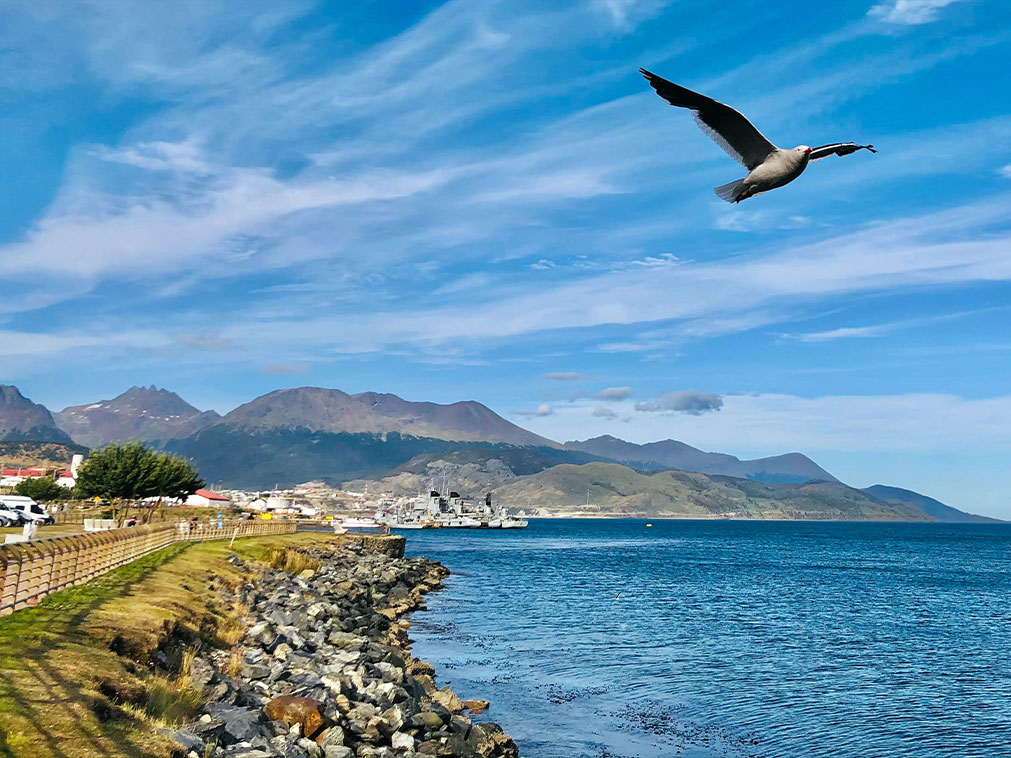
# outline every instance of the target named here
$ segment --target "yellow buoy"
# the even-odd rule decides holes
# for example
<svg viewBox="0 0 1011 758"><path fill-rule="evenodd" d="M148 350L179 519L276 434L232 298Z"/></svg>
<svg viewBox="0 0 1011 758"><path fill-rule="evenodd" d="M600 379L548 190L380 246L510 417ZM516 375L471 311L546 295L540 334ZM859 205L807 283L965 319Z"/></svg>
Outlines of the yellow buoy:
<svg viewBox="0 0 1011 758"><path fill-rule="evenodd" d="M648 523L647 522L646 527L652 527L652 523Z"/></svg>

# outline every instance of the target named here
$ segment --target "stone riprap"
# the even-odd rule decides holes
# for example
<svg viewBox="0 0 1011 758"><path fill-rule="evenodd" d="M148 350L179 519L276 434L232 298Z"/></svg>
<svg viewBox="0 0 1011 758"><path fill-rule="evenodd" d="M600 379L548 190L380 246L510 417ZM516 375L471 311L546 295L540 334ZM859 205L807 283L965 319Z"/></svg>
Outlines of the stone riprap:
<svg viewBox="0 0 1011 758"><path fill-rule="evenodd" d="M517 746L495 723L473 723L464 713L466 706L448 687L436 688L432 666L410 656L406 614L421 607L424 593L440 588L447 569L424 559L402 559L367 550L363 545L317 547L299 550L314 568L295 573L278 570L263 571L235 590L221 589L222 601L249 606L248 626L239 645L232 652L218 651L195 657L188 671L192 685L203 690L206 702L202 716L173 733L179 756L233 756L237 758L407 758L427 756L455 756L461 758L515 758ZM483 701L470 701L474 712L488 705ZM228 560L241 567L241 561L233 556Z"/></svg>

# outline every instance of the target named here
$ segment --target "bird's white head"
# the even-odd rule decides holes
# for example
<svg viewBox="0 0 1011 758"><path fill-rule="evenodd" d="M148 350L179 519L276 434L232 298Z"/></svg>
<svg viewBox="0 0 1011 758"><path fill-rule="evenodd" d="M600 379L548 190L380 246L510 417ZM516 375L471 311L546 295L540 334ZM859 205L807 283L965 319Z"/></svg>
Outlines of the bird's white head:
<svg viewBox="0 0 1011 758"><path fill-rule="evenodd" d="M793 149L794 151L802 155L810 155L813 149L809 146L801 145Z"/></svg>

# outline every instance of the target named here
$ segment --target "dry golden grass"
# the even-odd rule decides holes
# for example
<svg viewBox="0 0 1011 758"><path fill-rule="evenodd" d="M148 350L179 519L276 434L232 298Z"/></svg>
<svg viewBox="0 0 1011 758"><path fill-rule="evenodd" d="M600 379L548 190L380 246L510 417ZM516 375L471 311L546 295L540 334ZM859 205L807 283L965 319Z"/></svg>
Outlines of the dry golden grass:
<svg viewBox="0 0 1011 758"><path fill-rule="evenodd" d="M215 587L242 582L243 574L225 559L233 552L251 564L266 565L267 552L272 546L332 542L327 534L303 533L236 540L230 550L226 540L192 544L175 544L79 586L53 594L35 607L0 619L0 758L86 758L168 756L174 745L154 728L172 725L196 712L201 704L185 673L197 648L210 645L230 649L242 635L245 606L224 607ZM144 664L159 648L168 656L174 670L172 676L152 675Z"/></svg>
<svg viewBox="0 0 1011 758"><path fill-rule="evenodd" d="M270 567L295 573L299 573L305 570L317 571L321 567L319 562L299 550L281 546L276 546L268 549L265 560Z"/></svg>
<svg viewBox="0 0 1011 758"><path fill-rule="evenodd" d="M231 648L226 668L226 672L229 676L238 677L244 660L243 649L240 645L236 645Z"/></svg>

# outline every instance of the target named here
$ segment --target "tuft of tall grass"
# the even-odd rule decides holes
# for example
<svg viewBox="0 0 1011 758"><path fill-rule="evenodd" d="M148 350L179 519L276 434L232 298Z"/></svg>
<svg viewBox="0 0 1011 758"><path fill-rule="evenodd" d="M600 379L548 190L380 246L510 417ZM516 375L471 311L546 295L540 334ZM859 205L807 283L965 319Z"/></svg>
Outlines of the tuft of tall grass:
<svg viewBox="0 0 1011 758"><path fill-rule="evenodd" d="M187 674L183 683L183 677L173 680L160 675L153 675L145 682L148 695L143 708L146 715L149 719L166 726L173 726L193 718L200 708L203 701L202 693L188 685L189 679Z"/></svg>
<svg viewBox="0 0 1011 758"><path fill-rule="evenodd" d="M315 571L319 570L321 566L319 561L298 550L285 547L270 547L266 554L266 563L273 568L295 573L299 573L307 569Z"/></svg>
<svg viewBox="0 0 1011 758"><path fill-rule="evenodd" d="M242 666L244 662L244 652L242 646L236 645L231 649L226 669L228 674L235 679L240 675Z"/></svg>

